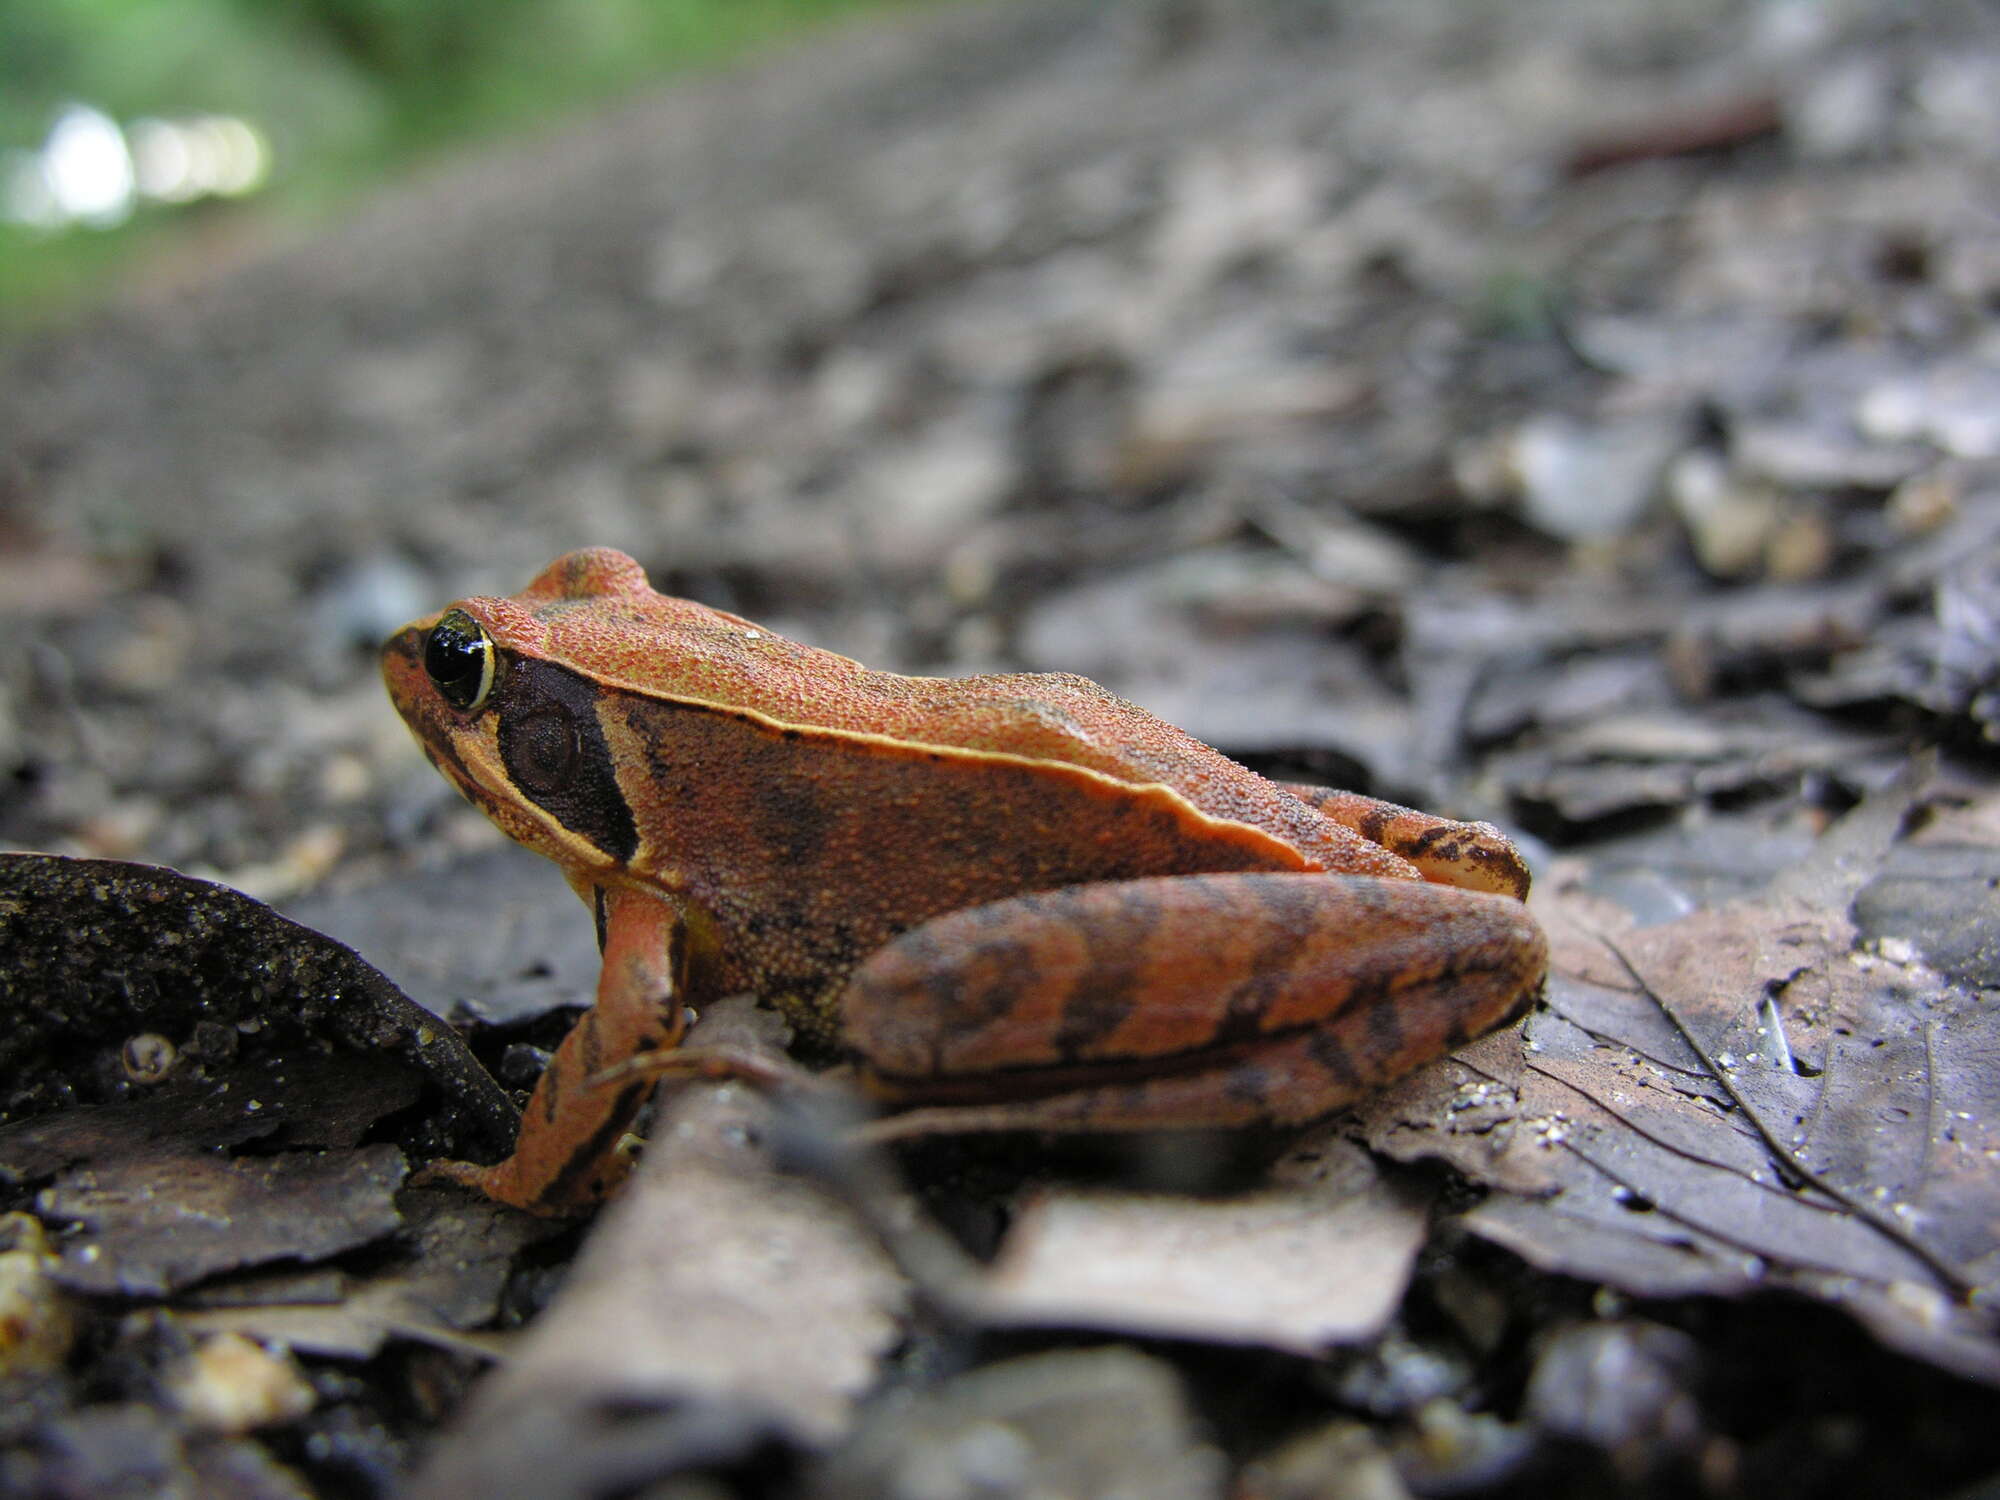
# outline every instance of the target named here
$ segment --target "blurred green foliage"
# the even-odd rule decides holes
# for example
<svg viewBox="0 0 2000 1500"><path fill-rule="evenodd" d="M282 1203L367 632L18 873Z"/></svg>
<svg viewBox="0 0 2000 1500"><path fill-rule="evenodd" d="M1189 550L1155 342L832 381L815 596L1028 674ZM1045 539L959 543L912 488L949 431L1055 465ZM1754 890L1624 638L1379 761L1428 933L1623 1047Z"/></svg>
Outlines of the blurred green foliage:
<svg viewBox="0 0 2000 1500"><path fill-rule="evenodd" d="M84 102L123 122L145 115L231 114L252 122L273 145L273 186L248 204L147 210L119 230L32 231L0 222L0 324L15 326L86 297L135 257L224 214L294 217L319 211L430 148L512 130L636 89L673 71L729 58L761 42L839 17L919 0L0 0L0 149L34 150L64 103Z"/></svg>

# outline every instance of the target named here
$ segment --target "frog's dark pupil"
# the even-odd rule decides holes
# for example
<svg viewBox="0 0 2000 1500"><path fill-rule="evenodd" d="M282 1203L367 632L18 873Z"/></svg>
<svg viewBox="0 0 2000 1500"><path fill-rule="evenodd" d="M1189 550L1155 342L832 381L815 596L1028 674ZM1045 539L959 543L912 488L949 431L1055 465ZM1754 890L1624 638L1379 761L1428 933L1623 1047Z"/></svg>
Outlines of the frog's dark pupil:
<svg viewBox="0 0 2000 1500"><path fill-rule="evenodd" d="M492 646L475 624L465 616L454 614L445 617L433 628L426 644L424 658L425 670L442 696L457 708L471 707L486 684Z"/></svg>

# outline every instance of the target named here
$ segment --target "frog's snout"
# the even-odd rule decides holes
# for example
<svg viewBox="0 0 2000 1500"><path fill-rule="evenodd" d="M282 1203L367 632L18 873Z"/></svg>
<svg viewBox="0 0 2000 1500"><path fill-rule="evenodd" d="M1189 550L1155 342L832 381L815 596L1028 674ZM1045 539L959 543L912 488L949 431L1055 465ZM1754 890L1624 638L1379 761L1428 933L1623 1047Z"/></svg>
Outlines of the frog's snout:
<svg viewBox="0 0 2000 1500"><path fill-rule="evenodd" d="M419 688L424 678L422 662L426 622L417 622L399 629L383 643L380 653L380 666L386 688L398 712L408 719L415 699L412 689Z"/></svg>

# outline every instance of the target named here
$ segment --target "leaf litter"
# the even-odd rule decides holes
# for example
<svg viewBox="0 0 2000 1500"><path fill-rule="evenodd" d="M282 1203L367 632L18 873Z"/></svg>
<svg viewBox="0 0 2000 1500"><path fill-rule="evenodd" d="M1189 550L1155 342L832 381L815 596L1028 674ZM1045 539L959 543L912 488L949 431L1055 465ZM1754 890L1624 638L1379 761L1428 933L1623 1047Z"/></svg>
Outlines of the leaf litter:
<svg viewBox="0 0 2000 1500"><path fill-rule="evenodd" d="M1393 1157L1443 1155L1491 1192L1463 1222L1536 1266L1654 1297L1786 1289L1841 1307L1891 1345L1973 1379L2000 1383L2000 1357L1984 1314L1997 1268L1990 1064L1996 1041L1973 988L1994 924L1959 889L1993 852L1988 808L1938 818L1933 836L1896 842L1914 801L1906 788L1874 798L1762 886L1643 926L1573 866L1538 899L1557 954L1548 1003L1522 1030L1486 1038L1362 1112L1368 1142ZM594 1237L563 1295L438 1447L426 1494L476 1493L500 1471L546 1468L557 1449L657 1472L839 1442L911 1321L908 1286L850 1200L760 1162L763 1103L736 1089L699 1089L668 1107L652 1162ZM291 1106L247 1115L233 1101L153 1095L27 1121L5 1141L16 1180L49 1179L41 1207L74 1226L55 1279L83 1292L181 1296L188 1333L262 1338L335 1358L368 1359L396 1337L472 1350L461 1330L488 1320L534 1229L512 1214L449 1213L437 1194L397 1192L402 1162L385 1147L356 1147L371 1120L409 1100L409 1081L352 1078L336 1054ZM1036 1171L1015 1192L1012 1223L990 1270L960 1256L953 1285L915 1288L968 1332L1102 1331L1281 1351L1305 1359L1393 1332L1437 1206L1434 1182L1377 1164L1335 1125L1316 1130L1234 1192L1206 1195L1081 1185ZM155 1212L190 1170L209 1183L174 1212L224 1190L240 1223L220 1260ZM1895 933L1899 913L1954 899L1961 919L1939 969ZM577 1440L638 1410L658 1420L620 1445ZM357 1274L325 1259L372 1240L393 1248ZM283 1168L331 1174L323 1191L265 1179ZM288 1097L238 1069L244 1093ZM202 1154L218 1148L280 1153L263 1159ZM324 1244L285 1216L300 1206ZM299 1157L302 1144L337 1148L325 1159Z"/></svg>
<svg viewBox="0 0 2000 1500"><path fill-rule="evenodd" d="M908 1288L879 1243L845 1205L814 1182L775 1169L769 1158L770 1102L738 1084L689 1086L662 1108L651 1135L655 1145L596 1225L560 1293L439 1442L412 1493L429 1499L522 1492L519 1475L534 1474L534 1494L595 1493L617 1473L653 1474L684 1466L726 1462L768 1443L820 1447L842 1435L899 1331ZM746 1004L710 1006L694 1036L695 1042L777 1054L780 1018Z"/></svg>
<svg viewBox="0 0 2000 1500"><path fill-rule="evenodd" d="M1774 793L1818 804L1874 782L1916 729L1984 755L1999 731L1991 358L1991 29L1967 7L1799 14L1800 7L1361 6L1329 27L1308 6L1105 5L1095 32L1012 7L1006 29L947 38L954 69L977 58L975 90L882 71L827 92L838 59L812 54L813 89L731 82L699 108L674 99L542 157L423 187L396 209L172 309L28 349L7 412L23 455L28 633L6 665L7 838L227 869L293 890L327 865L464 846L427 768L414 794L378 751L379 693L343 628L271 633L271 618L330 619L398 570L411 597L363 635L571 545L579 520L673 568L676 591L795 611L825 640L875 662L1083 669L1235 748L1307 753L1372 776L1366 789L1594 840L1665 808L1723 827L1714 804ZM1490 1192L1469 1220L1487 1238L1608 1285L1737 1293L1775 1285L1911 1325L1977 1322L1989 1235L1931 1186L1952 1162L1977 1186L1976 1106L1923 1099L1912 1075L1972 1075L1979 1007L1917 971L1993 984L1991 827L1955 851L1900 844L1853 903L1854 940L1835 898L1655 935L1607 896L1666 928L1769 860L1761 843L1700 892L1663 864L1543 881L1562 957L1548 1012L1406 1087L1403 1145L1421 1156L1446 1135ZM1782 1489L1869 1488L1867 1459L1920 1469L1946 1382L1848 1346L1754 1351L1742 1329L1805 1323L1800 1306L1663 1311L1704 1329L1696 1371L1658 1327L1562 1328L1561 1284L1523 1273L1508 1289L1536 1321L1532 1427L1588 1445L1685 1430L1675 1390L1757 1381L1749 1401L1707 1404L1699 1481L1714 1493L1760 1493L1710 1462L1769 1413ZM493 997L584 996L595 961L570 908L580 980L489 872L441 884L479 924L448 932L403 890L383 900L444 950L494 951ZM1334 1491L1389 1444L1327 1411L1318 1385L1283 1402L1298 1494ZM1409 1425L1383 1489L1482 1485L1427 1458L1493 1412L1362 1403L1342 1383L1337 1402ZM176 1431L131 1400L56 1424L104 1490ZM306 1316L362 1270L356 1254L306 1270L248 1267L182 1296L253 1295ZM752 1446L771 1425L721 1401L681 1403L648 1436L684 1454ZM102 523L106 496L132 504L131 547L67 600L43 576ZM71 1073L7 1050L48 1016L32 974L0 1048L23 1091ZM1496 1332L1466 1402L1506 1413L1513 1352ZM622 268L518 296L524 243L544 262ZM1766 921L1780 962L1689 953ZM1645 1386L1658 1419L1584 1420L1595 1397ZM1393 565L1354 576L1355 535L1372 534ZM632 1430L609 1421L570 1438L634 1451ZM453 497L506 511L508 526L465 525ZM1237 1258L1229 1273L1278 1283L1295 1268ZM1065 1204L1085 1192L1044 1183L1023 1201ZM293 1452L352 1446L324 1424ZM384 926L362 951L409 952ZM407 1190L402 1241L425 1233Z"/></svg>
<svg viewBox="0 0 2000 1500"><path fill-rule="evenodd" d="M302 1385L287 1348L359 1363L396 1338L487 1356L469 1330L494 1321L525 1245L548 1237L551 1226L446 1193L407 1189L408 1156L426 1157L510 1129L514 1107L456 1034L348 950L235 891L157 867L9 853L0 862L0 1179L9 1203L35 1209L0 1220L0 1376L11 1377L1 1437L23 1492L304 1494L303 1487L240 1430L281 1421L357 1468L400 1469L399 1435L420 1403L406 1399L371 1410L372 1390L332 1374Z"/></svg>
<svg viewBox="0 0 2000 1500"><path fill-rule="evenodd" d="M1993 1314L2000 1271L2000 1016L1988 995L1920 961L1906 941L1862 938L1851 908L1883 865L1916 802L1907 777L1834 825L1802 863L1777 875L1762 891L1642 928L1609 902L1564 886L1538 900L1555 951L1548 1003L1516 1037L1489 1038L1365 1106L1361 1116L1370 1144L1400 1159L1441 1156L1492 1192L1464 1218L1468 1229L1540 1267L1650 1297L1788 1290L1846 1310L1889 1346L1968 1378L2000 1385L2000 1340Z"/></svg>
<svg viewBox="0 0 2000 1500"><path fill-rule="evenodd" d="M1059 1183L1036 1186L1024 1201L984 1289L986 1315L995 1321L1044 1326L1095 1327L1130 1333L1258 1345L1312 1358L1335 1344L1363 1342L1383 1332L1399 1306L1428 1231L1432 1193L1420 1183L1391 1179L1335 1126L1314 1130L1274 1164L1263 1182L1241 1192L1208 1198Z"/></svg>

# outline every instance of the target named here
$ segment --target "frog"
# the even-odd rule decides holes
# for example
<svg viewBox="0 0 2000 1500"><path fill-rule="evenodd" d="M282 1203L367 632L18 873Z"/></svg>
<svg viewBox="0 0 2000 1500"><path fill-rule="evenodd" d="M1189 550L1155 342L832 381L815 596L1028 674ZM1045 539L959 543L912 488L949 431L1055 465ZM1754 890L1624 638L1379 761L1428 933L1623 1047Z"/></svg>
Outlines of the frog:
<svg viewBox="0 0 2000 1500"><path fill-rule="evenodd" d="M784 1014L802 1051L840 1060L852 1086L914 1133L946 1131L1096 1132L1301 1125L1331 1114L1519 1016L1544 987L1548 944L1526 904L1531 874L1515 845L1491 823L1452 820L1348 791L1269 779L1081 675L1037 672L926 678L872 669L719 608L656 592L639 562L603 546L562 555L514 596L467 597L396 632L381 651L388 694L430 762L505 834L552 860L594 917L602 963L593 1001L567 1032L530 1093L513 1153L495 1164L439 1163L432 1171L537 1214L585 1213L615 1188L631 1163L629 1130L703 1004L748 992Z"/></svg>

